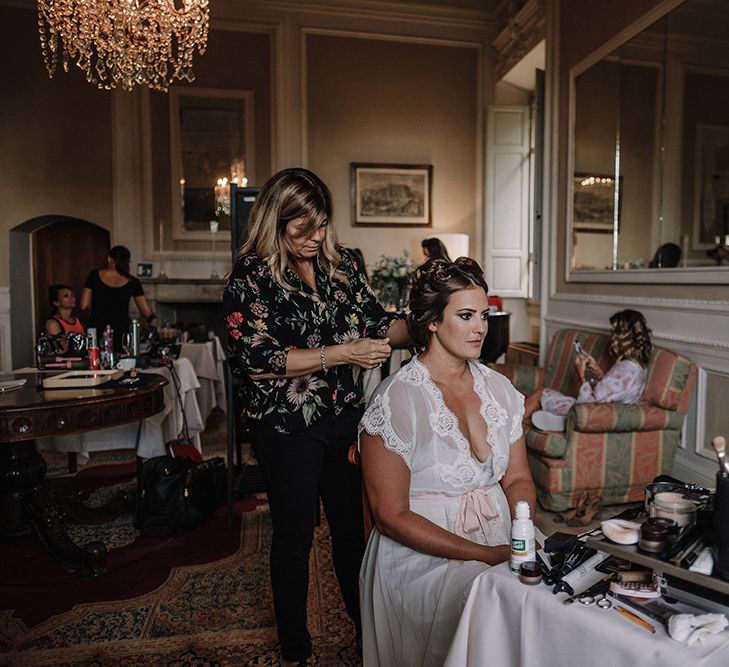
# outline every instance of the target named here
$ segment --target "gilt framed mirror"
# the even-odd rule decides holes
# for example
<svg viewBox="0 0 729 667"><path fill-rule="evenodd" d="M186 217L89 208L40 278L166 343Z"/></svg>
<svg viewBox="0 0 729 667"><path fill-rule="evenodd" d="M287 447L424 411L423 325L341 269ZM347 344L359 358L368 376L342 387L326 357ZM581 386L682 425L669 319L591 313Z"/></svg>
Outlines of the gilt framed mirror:
<svg viewBox="0 0 729 667"><path fill-rule="evenodd" d="M729 246L729 73L729 4L698 0L667 0L573 68L570 73L570 129L568 138L566 267L568 280L580 282L693 283L698 284L729 283L729 259L723 261L717 247Z"/></svg>
<svg viewBox="0 0 729 667"><path fill-rule="evenodd" d="M209 240L213 231L223 241L230 238L230 184L235 183L241 187L255 182L254 131L253 122L253 92L241 90L171 87L170 92L170 130L173 239L178 240Z"/></svg>

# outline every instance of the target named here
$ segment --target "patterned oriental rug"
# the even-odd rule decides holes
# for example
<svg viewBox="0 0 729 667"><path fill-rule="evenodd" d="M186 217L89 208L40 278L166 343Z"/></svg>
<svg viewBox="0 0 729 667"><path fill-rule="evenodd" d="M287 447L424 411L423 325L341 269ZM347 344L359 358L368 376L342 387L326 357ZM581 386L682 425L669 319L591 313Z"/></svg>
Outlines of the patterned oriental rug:
<svg viewBox="0 0 729 667"><path fill-rule="evenodd" d="M110 575L86 580L55 564L31 539L19 545L2 545L0 591L0 666L102 667L151 666L197 667L279 665L279 658L268 573L271 530L265 495L253 495L236 502L234 531L226 532L224 507L202 526L170 540L141 538L133 534L125 536L126 527L112 529L122 546L110 550L107 560ZM327 526L324 520L317 530L310 564L309 628L314 640L314 664L330 666L362 665L354 646L354 630L345 612L333 571Z"/></svg>

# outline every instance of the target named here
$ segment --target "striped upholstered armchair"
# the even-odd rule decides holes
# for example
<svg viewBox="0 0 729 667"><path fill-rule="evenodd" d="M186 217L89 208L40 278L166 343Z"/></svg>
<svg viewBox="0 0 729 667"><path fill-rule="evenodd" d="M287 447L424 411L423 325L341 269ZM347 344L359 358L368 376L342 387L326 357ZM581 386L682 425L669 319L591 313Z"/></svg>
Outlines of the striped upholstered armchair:
<svg viewBox="0 0 729 667"><path fill-rule="evenodd" d="M560 511L576 506L586 493L600 497L605 505L643 500L644 486L660 474L670 474L696 375L696 366L684 356L655 346L649 365L645 391L638 405L585 403L574 405L568 414L565 433L543 432L525 423L525 435L530 468L534 478L540 503L545 509ZM604 371L611 367L607 335L565 328L557 332L550 343L545 369L525 366L491 365L495 369L509 377L519 391L528 395L542 385L575 397L579 382L574 365L573 341L578 337L584 349L594 357Z"/></svg>

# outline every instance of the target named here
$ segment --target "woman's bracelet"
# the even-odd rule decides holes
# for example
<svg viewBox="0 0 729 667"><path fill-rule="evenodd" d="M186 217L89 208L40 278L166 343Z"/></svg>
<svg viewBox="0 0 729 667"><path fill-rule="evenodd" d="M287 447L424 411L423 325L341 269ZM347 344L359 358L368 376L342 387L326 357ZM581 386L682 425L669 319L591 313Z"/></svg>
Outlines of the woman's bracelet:
<svg viewBox="0 0 729 667"><path fill-rule="evenodd" d="M325 352L325 346L321 346L319 349L320 355L320 359L322 371L325 372L327 371Z"/></svg>

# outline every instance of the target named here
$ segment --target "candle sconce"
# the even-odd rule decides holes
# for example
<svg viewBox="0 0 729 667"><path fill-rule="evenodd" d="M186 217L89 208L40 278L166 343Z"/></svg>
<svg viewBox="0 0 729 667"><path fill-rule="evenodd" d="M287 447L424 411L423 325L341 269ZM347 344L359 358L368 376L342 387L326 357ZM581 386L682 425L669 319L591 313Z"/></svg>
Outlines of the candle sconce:
<svg viewBox="0 0 729 667"><path fill-rule="evenodd" d="M215 246L216 236L218 232L219 228L219 222L216 220L211 220L210 223L211 244L211 251L212 269L210 279L218 279L219 277L217 270L217 265L215 253Z"/></svg>
<svg viewBox="0 0 729 667"><path fill-rule="evenodd" d="M159 256L160 262L159 269L157 278L165 281L168 277L165 271L165 256L163 250L163 220L160 220L159 223L158 234L159 232L158 245Z"/></svg>

